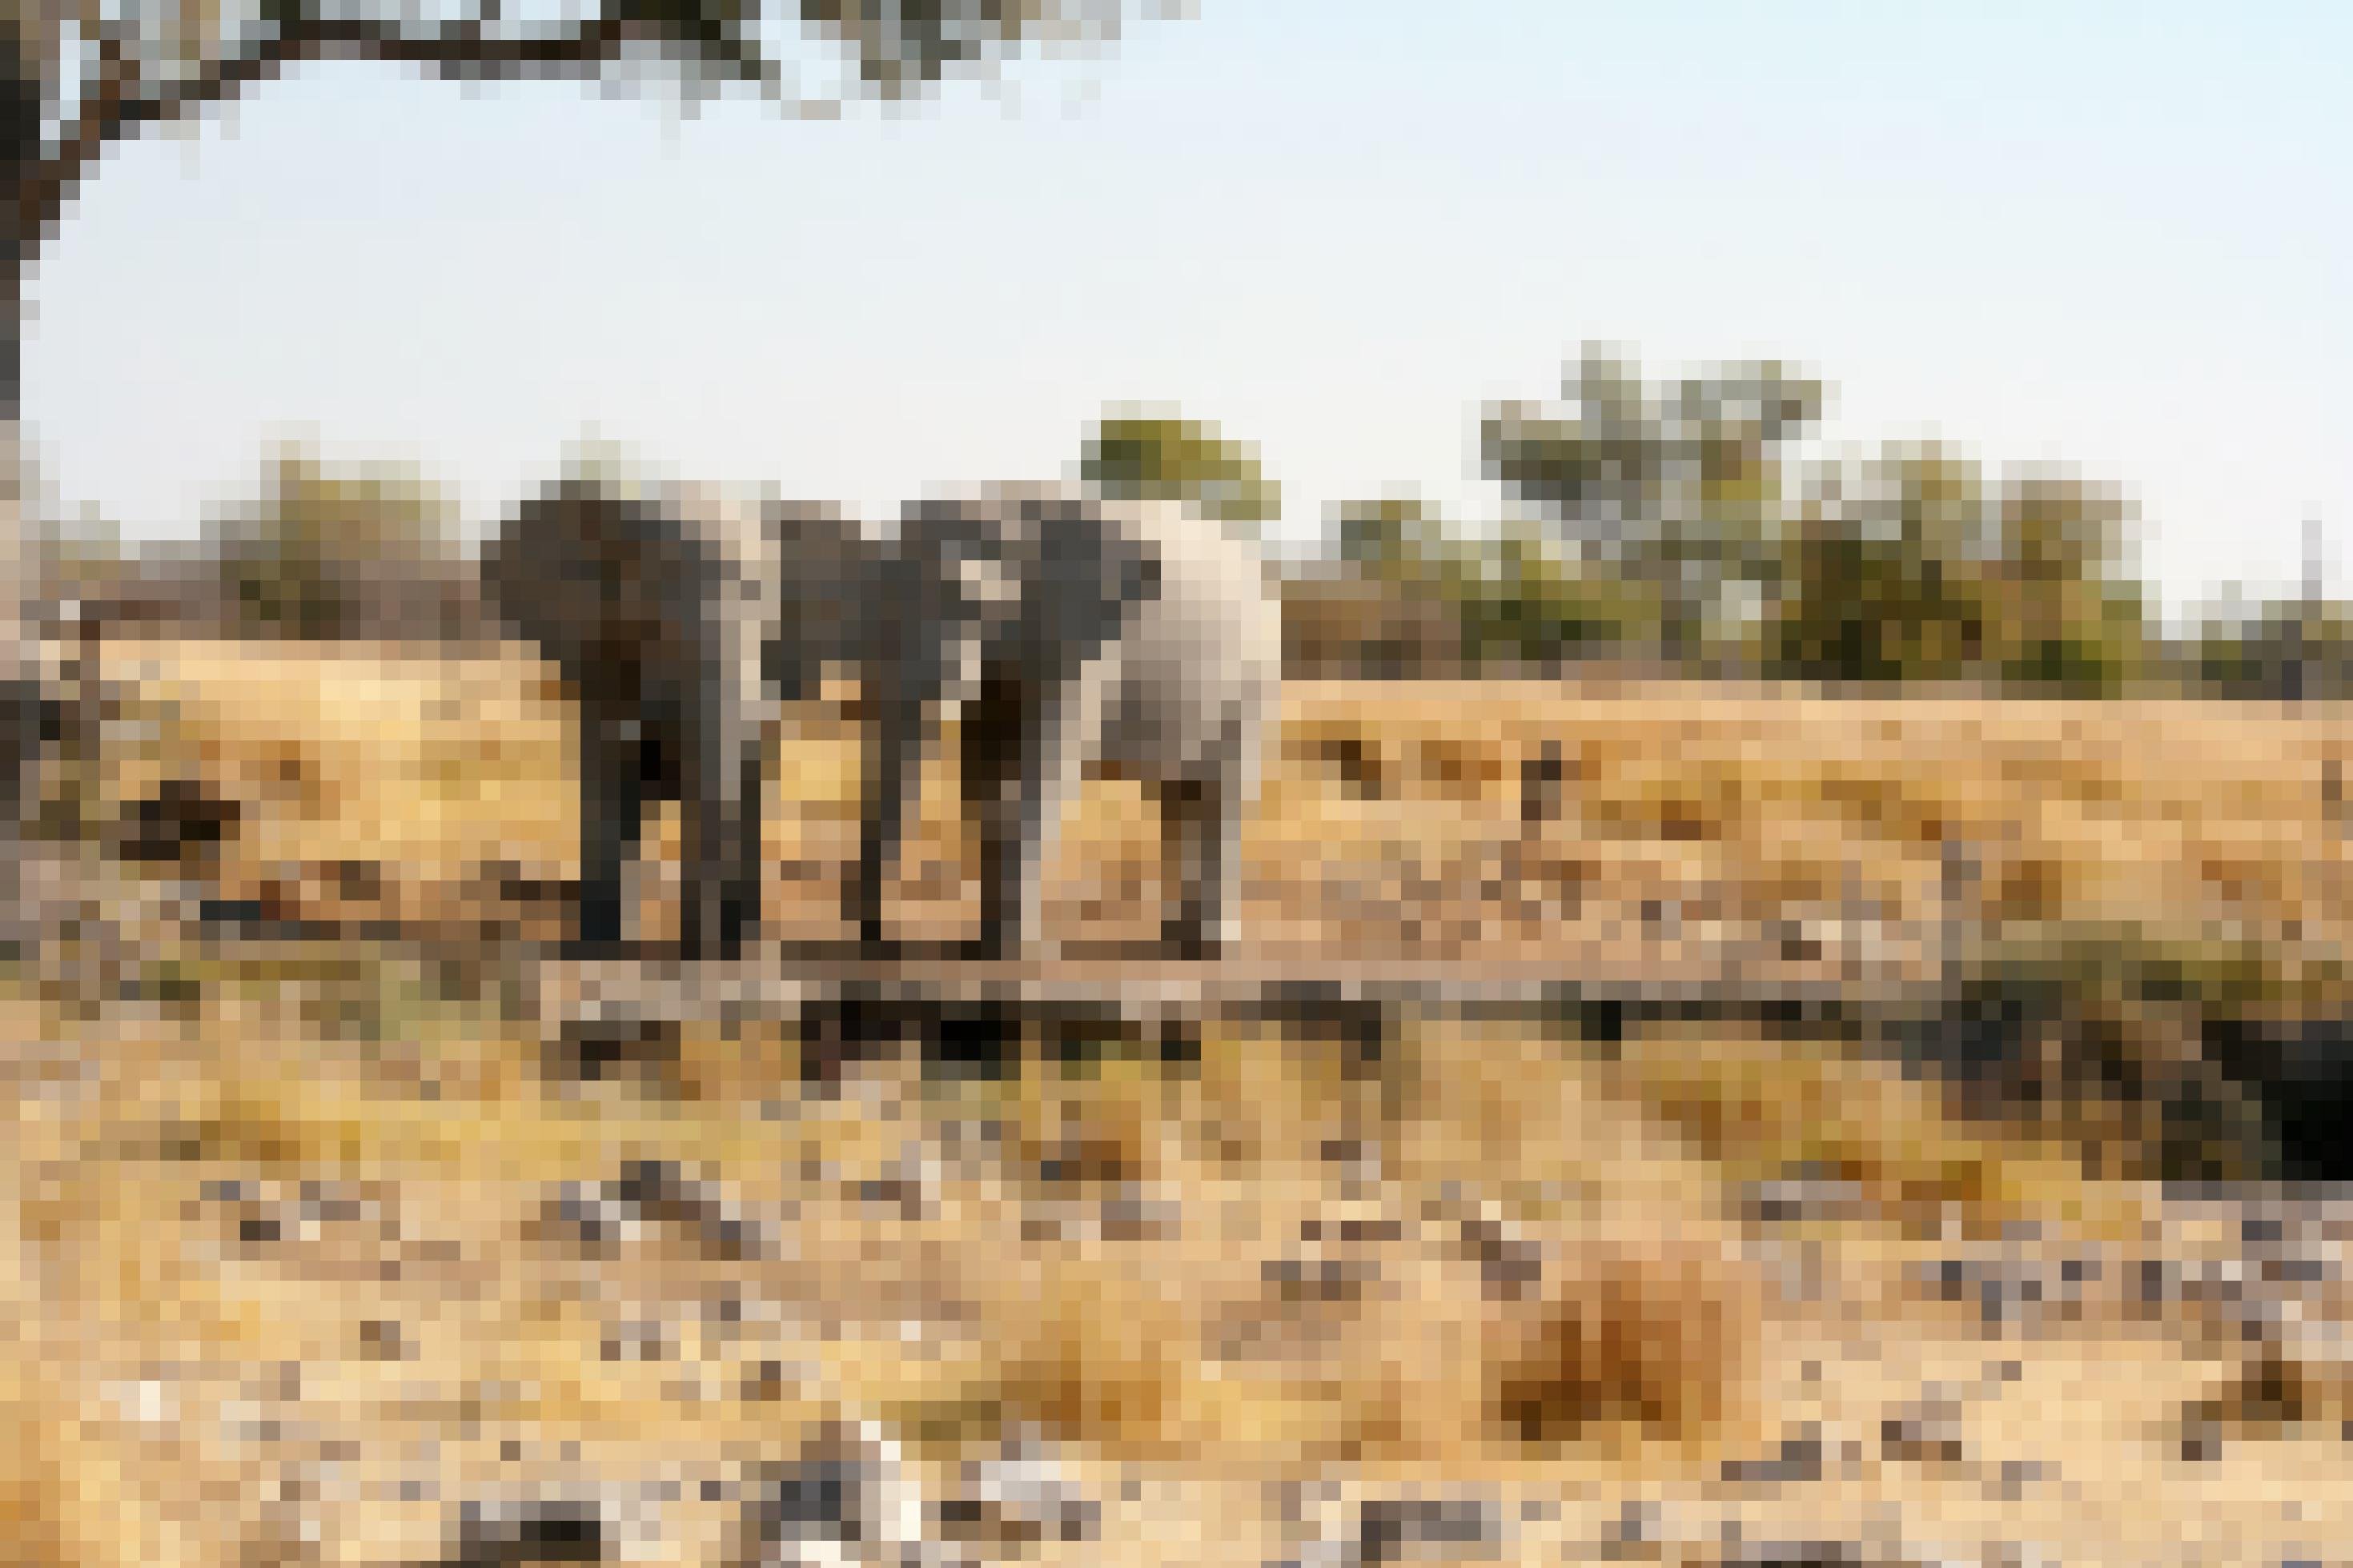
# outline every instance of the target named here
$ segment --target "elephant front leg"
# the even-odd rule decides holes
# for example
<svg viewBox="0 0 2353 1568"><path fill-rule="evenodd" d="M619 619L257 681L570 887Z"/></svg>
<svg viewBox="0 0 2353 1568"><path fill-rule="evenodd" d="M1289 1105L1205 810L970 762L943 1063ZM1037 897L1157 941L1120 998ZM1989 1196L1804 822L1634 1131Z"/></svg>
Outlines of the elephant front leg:
<svg viewBox="0 0 2353 1568"><path fill-rule="evenodd" d="M680 930L681 948L688 958L736 958L748 940L757 940L765 880L762 841L765 746L770 716L761 691L757 645L715 673L706 674L695 708L681 783L689 816Z"/></svg>
<svg viewBox="0 0 2353 1568"><path fill-rule="evenodd" d="M964 822L977 832L980 864L979 932L961 947L966 957L993 960L1021 952L1034 926L1024 924L1025 858L1029 851L1036 813L1020 784L1026 771L1018 756L1023 748L1016 717L981 710L978 704L968 707L962 720L958 785Z"/></svg>
<svg viewBox="0 0 2353 1568"><path fill-rule="evenodd" d="M763 890L759 790L763 780L757 752L733 764L723 763L727 786L701 797L691 818L688 860L689 877L681 910L681 946L687 958L738 958L746 942L757 940Z"/></svg>
<svg viewBox="0 0 2353 1568"><path fill-rule="evenodd" d="M1162 919L1161 945L1172 956L1189 960L1214 957L1229 933L1223 928L1225 901L1224 868L1230 858L1225 840L1219 789L1199 780L1187 779L1163 784L1155 792L1161 820L1166 879L1176 886L1175 908Z"/></svg>
<svg viewBox="0 0 2353 1568"><path fill-rule="evenodd" d="M1060 946L1044 941L1044 877L1055 859L1064 823L1076 799L1101 720L1101 679L1091 674L1038 710L991 719L994 732L969 740L965 753L966 819L976 815L982 826L982 932L971 950L982 957L1057 957Z"/></svg>
<svg viewBox="0 0 2353 1568"><path fill-rule="evenodd" d="M641 834L645 790L642 749L635 721L596 713L584 713L580 722L580 881L577 906L577 943L589 954L617 950L623 942L625 871L636 856Z"/></svg>
<svg viewBox="0 0 2353 1568"><path fill-rule="evenodd" d="M923 716L919 709L911 716L908 705L885 699L878 703L884 710L871 729L869 751L862 772L861 820L858 858L844 884L843 914L864 952L878 955L887 951L882 910L886 879L896 864L908 816L918 800L921 780Z"/></svg>
<svg viewBox="0 0 2353 1568"><path fill-rule="evenodd" d="M1042 942L1044 868L1050 861L1060 815L1054 807L1053 792L1039 780L1012 780L1005 795L976 804L980 825L982 891L979 936L965 947L971 955L987 959L1054 955L1054 951Z"/></svg>

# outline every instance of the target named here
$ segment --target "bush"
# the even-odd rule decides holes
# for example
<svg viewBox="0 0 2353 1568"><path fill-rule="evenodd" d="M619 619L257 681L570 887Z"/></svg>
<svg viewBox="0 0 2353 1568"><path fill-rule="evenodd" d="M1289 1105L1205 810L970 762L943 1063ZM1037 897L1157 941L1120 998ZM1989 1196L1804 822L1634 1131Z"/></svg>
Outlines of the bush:
<svg viewBox="0 0 2353 1568"><path fill-rule="evenodd" d="M215 521L206 528L225 628L237 635L300 641L455 639L478 636L482 624L471 572L458 540L452 504L408 469L387 467L329 469L301 449L288 448L272 461L259 498L251 508Z"/></svg>

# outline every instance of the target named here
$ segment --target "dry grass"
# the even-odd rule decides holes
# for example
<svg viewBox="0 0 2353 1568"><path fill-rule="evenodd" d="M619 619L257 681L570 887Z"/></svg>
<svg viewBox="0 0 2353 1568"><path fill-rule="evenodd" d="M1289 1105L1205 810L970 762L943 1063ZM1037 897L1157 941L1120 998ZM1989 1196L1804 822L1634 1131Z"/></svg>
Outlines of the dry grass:
<svg viewBox="0 0 2353 1568"><path fill-rule="evenodd" d="M1939 921L2125 923L2152 917L2216 937L2343 942L2344 812L2326 786L2353 755L2353 725L2335 706L2313 704L2293 717L2255 705L1850 700L1662 686L1632 692L1504 683L1440 687L1303 683L1294 688L1246 849L1249 919L1260 949L1504 952L1751 934L1773 918L1812 921L1831 945L1865 943L1917 957ZM460 922L525 915L495 897L501 878L553 882L576 872L565 712L538 667L522 658L459 664L199 645L124 644L108 652L106 673L129 697L90 776L86 816L106 823L174 777L199 781L241 808L212 878L224 898L266 899L297 918ZM790 936L836 934L834 882L851 846L859 764L857 729L828 709L791 717L776 755L770 916ZM1148 933L1160 893L1155 834L1134 786L1104 780L1088 788L1050 877L1050 924L1124 940ZM904 921L933 931L971 916L968 863L942 773L931 779L900 892ZM1523 821L1523 768L1549 743L1567 772L1550 820ZM649 837L667 868L676 865L676 810L665 808ZM658 874L646 890L651 930L664 930L671 885Z"/></svg>
<svg viewBox="0 0 2353 1568"><path fill-rule="evenodd" d="M21 1425L71 1436L14 1448L0 1498L18 1499L29 1563L229 1562L311 1524L323 1562L385 1563L427 1557L455 1499L512 1485L519 1473L728 1475L842 1412L879 1417L942 1465L1025 1427L1121 1474L1187 1474L1206 1461L1271 1478L1336 1466L1375 1486L1438 1476L1588 1495L1701 1482L1728 1461L1767 1455L1812 1411L1852 1405L1869 1434L1928 1363L1856 1353L1858 1333L1913 1338L1966 1362L1978 1337L1910 1307L1894 1279L1923 1187L1973 1236L2030 1211L2080 1235L2142 1235L2147 1196L2091 1184L2046 1152L1944 1122L1934 1098L1870 1065L1722 1036L1631 1039L1613 1061L1496 1027L1419 1026L1366 1063L1341 1046L1252 1030L1211 1030L1189 1068L1113 1049L1082 1068L1035 1058L1006 1081L925 1082L904 1059L853 1071L837 1101L797 1098L787 1035L690 1027L670 1080L548 1085L536 1042L491 1016L452 1013L409 1042L397 1071L366 1038L326 1038L238 999L269 993L269 975L223 968L175 1027L48 1017L39 1030L107 1063L80 1095L18 1093L13 1113L26 1336L10 1410ZM592 1247L545 1217L551 1191L665 1159L789 1239L780 1250L719 1255L675 1220ZM1812 1307L1778 1287L1732 1201L1743 1180L1799 1160L1836 1163L1885 1210L1797 1229L1852 1287ZM2153 1413L2104 1436L2119 1485L2179 1445L2180 1420ZM257 1233L243 1227L293 1203L310 1183L357 1197L364 1212ZM1259 1561L1240 1493L1210 1520L1196 1560ZM2310 1395L2297 1426L2217 1406L2228 1441L2318 1441ZM2181 1378L2108 1373L2194 1416L2216 1379L2184 1363ZM650 1362L605 1350L633 1322L653 1324L670 1349ZM1938 1491L1887 1471L1876 1485L1936 1519ZM375 1491L322 1486L345 1443ZM721 1531L683 1505L667 1516L676 1543ZM285 1424L276 1439L235 1436L263 1417ZM1169 1208L1119 1226L1117 1205Z"/></svg>
<svg viewBox="0 0 2353 1568"><path fill-rule="evenodd" d="M837 1100L804 1098L790 1028L692 1022L605 1082L555 1083L536 1031L364 946L307 968L171 954L142 946L167 999L75 1013L18 984L0 995L12 1058L0 1404L0 1560L46 1563L431 1561L458 1503L539 1479L679 1477L656 1557L716 1563L733 1521L698 1485L789 1452L805 1428L843 1414L882 1421L937 1469L1022 1428L1062 1445L1108 1500L1134 1476L1200 1489L1121 1516L1085 1560L1260 1563L1300 1550L1268 1513L1265 1477L1531 1489L1556 1505L1505 1555L1588 1557L1630 1499L1698 1509L1725 1472L1812 1432L1820 1472L1748 1489L1782 1536L1860 1535L1854 1500L1883 1501L1928 1539L2042 1541L2064 1559L2166 1556L2162 1496L2274 1542L2301 1538L2271 1510L2279 1486L2302 1492L2305 1534L2342 1540L2341 1379L2308 1350L2216 1372L2162 1334L2128 1336L2094 1310L2076 1338L1994 1337L1967 1303L1925 1302L1905 1270L2035 1221L2066 1245L2152 1246L2163 1205L2141 1186L2088 1181L2063 1142L1958 1121L1934 1089L1833 1047L1690 1029L1641 1033L1609 1052L1501 1026L1410 1020L1376 1053L1264 1028L1211 1028L1183 1067L1115 1041L1069 1065L1036 1047L1005 1080L929 1081L904 1058L853 1069ZM2346 750L2342 722L2200 707L1810 703L1797 698L1301 687L1251 840L1251 920L1274 941L1375 952L1417 910L1428 950L1486 931L1501 944L1664 943L1641 903L1680 898L1685 925L1734 924L1805 901L1907 918L1936 912L1945 844L1976 846L1986 913L2089 921L2116 908L2337 941L2338 847L2319 771ZM336 918L361 905L452 927L497 912L484 868L550 880L571 873L563 716L521 662L463 667L159 647L113 656L130 693L84 804L103 821L174 777L200 780L241 806L217 862L145 870ZM856 736L835 714L796 714L779 754L774 913L822 933L854 792ZM1089 794L1063 868L1061 910L1142 921L1157 884L1135 800L1109 785ZM664 1161L764 1226L769 1246L724 1247L676 1214L593 1238L551 1196ZM1931 1380L1968 1384L1992 1357L2022 1369L1927 1441L1883 1448L1882 1429ZM1797 1172L1852 1184L1854 1212L1761 1224L1741 1207L1746 1184ZM1558 819L1521 826L1521 763L1548 741L1568 763ZM955 858L936 787L909 892ZM1995 1496L2010 1458L2061 1466L2065 1488ZM1712 1525L1624 1554L1709 1561ZM2219 1433L2225 1458L2192 1464L2179 1454L2184 1415ZM373 900L324 869L360 858L381 869ZM969 898L934 874L934 915Z"/></svg>
<svg viewBox="0 0 2353 1568"><path fill-rule="evenodd" d="M1763 1325L1758 1289L1729 1288L1723 1263L1694 1251L1668 1258L1654 1247L1579 1259L1575 1272L1553 1289L1529 1323L1520 1326L1520 1342L1491 1373L1496 1416L1518 1441L1548 1451L1601 1434L1637 1433L1686 1442L1716 1436L1732 1404L1742 1397Z"/></svg>

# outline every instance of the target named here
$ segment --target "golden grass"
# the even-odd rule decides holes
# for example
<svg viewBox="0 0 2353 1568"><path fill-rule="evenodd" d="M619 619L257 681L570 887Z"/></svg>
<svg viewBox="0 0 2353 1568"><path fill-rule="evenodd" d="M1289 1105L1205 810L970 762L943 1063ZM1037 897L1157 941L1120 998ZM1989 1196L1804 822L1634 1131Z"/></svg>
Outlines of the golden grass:
<svg viewBox="0 0 2353 1568"><path fill-rule="evenodd" d="M309 1431L360 1448L374 1498L306 1502L325 1562L424 1561L455 1497L512 1470L500 1446L574 1443L631 1473L786 1453L807 1426L843 1413L880 1419L944 1462L1025 1426L1104 1461L1526 1479L1624 1489L1707 1479L1830 1410L1869 1435L1925 1346L1967 1363L1992 1347L1900 1285L1903 1262L2031 1217L2078 1238L2146 1241L2158 1208L2141 1187L2088 1181L2063 1142L1959 1122L1934 1088L1835 1048L1715 1030L1652 1030L1607 1053L1498 1026L1410 1020L1375 1058L1267 1028L1212 1027L1182 1069L1117 1045L1069 1068L1034 1051L1007 1082L925 1083L903 1059L853 1070L838 1100L804 1100L789 1027L688 1023L644 1075L599 1085L551 1085L534 1032L358 947L323 968L176 959L174 1012L68 1016L22 986L0 994L11 1037L70 1042L64 1068L17 1067L5 1137L17 1197L0 1305L17 1332L0 1367L0 1536L28 1563L237 1561L293 1517L247 1505L303 1465L222 1433L297 1358ZM1821 703L1792 696L1299 686L1251 837L1252 921L1303 942L1342 944L1382 919L1346 909L1352 878L1444 928L1558 947L1650 897L1684 897L1721 920L1878 893L1903 913L1935 910L1943 844L1978 846L1988 912L2094 922L2105 911L2337 932L2338 850L2318 771L2346 750L2342 721L2209 707ZM99 819L174 777L201 777L247 807L216 876L229 895L268 882L332 915L322 866L380 861L386 906L424 923L482 919L484 861L548 879L572 871L563 716L522 660L464 666L160 646L111 654L109 673L139 688L90 782ZM2341 1379L2316 1362L2197 1373L2159 1353L2012 1344L2048 1409L2211 1400L2213 1425L2285 1444L2344 1408ZM545 1219L550 1191L663 1159L778 1221L776 1257L718 1258L674 1226L590 1250ZM820 710L783 726L772 913L823 931L855 790L856 732ZM1157 883L1133 794L1091 791L1061 873L1062 910L1141 920ZM207 1183L354 1183L397 1213L403 1278L375 1272L392 1243L365 1226L247 1244ZM1744 1184L1802 1170L1855 1184L1862 1213L1779 1226L1773 1247L1813 1247L1851 1293L1826 1305L1790 1299L1735 1201ZM2133 1420L2084 1410L2064 1424L2084 1518L2179 1479ZM1521 829L1521 763L1548 741L1570 762L1560 819ZM911 892L956 848L936 778ZM669 1323L666 1360L607 1356L622 1319ZM1886 1467L1870 1485L1934 1514L1944 1481ZM704 1306L728 1293L775 1310L720 1331ZM401 1500L404 1464L439 1477L439 1501ZM377 1354L360 1324L396 1321L407 1358ZM1855 1479L1834 1468L1806 1500L1830 1511ZM934 914L970 899L934 876ZM105 1065L65 1092L73 1060ZM1164 1216L1115 1225L1121 1204Z"/></svg>
<svg viewBox="0 0 2353 1568"><path fill-rule="evenodd" d="M838 1102L802 1102L790 1086L791 1041L771 1028L743 1035L744 1062L723 1063L733 1032L705 1025L681 1037L702 1089L622 1084L561 1098L537 1079L537 1043L484 1016L418 1045L440 1098L375 1070L366 1042L272 1033L218 974L185 1026L142 1037L93 1019L69 1029L117 1059L87 1102L16 1101L11 1146L20 1168L59 1173L20 1215L24 1246L71 1262L32 1313L54 1377L18 1381L5 1409L44 1429L80 1411L72 1443L17 1451L6 1472L37 1562L223 1562L253 1546L215 1510L202 1531L171 1522L210 1489L248 1499L265 1483L237 1447L206 1436L239 1388L299 1356L307 1416L389 1455L479 1429L481 1452L519 1436L644 1457L788 1452L794 1434L838 1412L872 1414L945 1458L1023 1426L1111 1462L1186 1466L1208 1457L1276 1475L1317 1463L1394 1475L1703 1477L1725 1458L1767 1453L1792 1418L1774 1404L1808 1321L1752 1267L1726 1200L1743 1179L1813 1160L1857 1179L1891 1214L1804 1233L1865 1271L1884 1267L1905 1205L1928 1198L1982 1235L2020 1212L2126 1235L2148 1211L2129 1189L2105 1190L2032 1147L1952 1126L1926 1091L1866 1064L1718 1035L1630 1040L1613 1061L1493 1026L1421 1026L1366 1065L1338 1046L1250 1029L1210 1030L1195 1068L1173 1071L1116 1051L1082 1069L1034 1058L1010 1081L923 1085L904 1062L854 1072ZM665 1159L755 1205L796 1203L788 1257L722 1263L668 1236L580 1257L534 1216L554 1183L608 1181L626 1159ZM223 1181L348 1181L399 1199L415 1279L393 1288L336 1261L378 1256L369 1245L233 1246L199 1191ZM227 1380L169 1383L185 1440L168 1451L117 1406L141 1399L142 1365L188 1365L191 1353ZM1174 1200L1176 1223L1129 1237L1038 1231L1124 1195ZM777 1302L788 1321L740 1345L694 1325L714 1289ZM1508 1229L1541 1263L1525 1292L1499 1292L1474 1254L1472 1226ZM385 1509L376 1551L347 1536L331 1561L385 1561L422 1549L438 1512ZM677 1321L674 1355L649 1364L599 1355L617 1315ZM942 1159L920 1215L857 1196L913 1152ZM979 1155L945 1159L949 1122L999 1120L1006 1133ZM370 1355L355 1324L396 1318L412 1350L398 1363ZM2263 1407L2230 1405L2228 1432L2261 1436ZM762 1385L767 1363L808 1363L816 1381ZM325 1513L330 1536L372 1516L349 1507ZM120 1507L123 1476L153 1502Z"/></svg>
<svg viewBox="0 0 2353 1568"><path fill-rule="evenodd" d="M1990 1234L2007 1221L2064 1211L2070 1219L2094 1227L2137 1224L2140 1207L2119 1193L2084 1185L2078 1152L2060 1137L1997 1130L1955 1120L1947 1093L1934 1081L1905 1076L1891 1063L1847 1053L1832 1044L1664 1029L1630 1041L1615 1060L1596 1069L1595 1082L1609 1092L1627 1095L1679 1131L1729 1181L1771 1181L1801 1170L1819 1178L1852 1184L1869 1210L1909 1228L1935 1233L1947 1212Z"/></svg>
<svg viewBox="0 0 2353 1568"><path fill-rule="evenodd" d="M1763 1329L1762 1291L1701 1250L1652 1247L1586 1258L1551 1290L1531 1321L1517 1325L1519 1341L1490 1373L1495 1416L1520 1443L1552 1451L1599 1433L1613 1436L1630 1430L1688 1444L1718 1436L1721 1426L1743 1396ZM1753 1415L1739 1425L1743 1436L1758 1430Z"/></svg>
<svg viewBox="0 0 2353 1568"><path fill-rule="evenodd" d="M1664 684L1628 691L1539 683L1397 686L1295 682L1246 843L1247 914L1258 946L1498 952L1609 939L1651 902L1712 931L1791 914L1926 928L1953 913L2009 922L2167 920L2192 931L2327 943L2344 940L2344 834L2323 782L2353 753L2353 726L2337 704L2297 710L2224 703L1840 700ZM134 695L90 774L86 816L106 822L174 776L202 781L244 808L215 877L223 897L270 897L297 916L470 922L496 910L488 868L547 881L576 873L566 713L541 667L522 657L463 662L196 644L132 644L108 650L106 674ZM779 930L800 937L836 934L834 881L852 846L859 731L829 709L789 717L776 752L769 910ZM1161 890L1156 836L1135 786L1103 780L1085 791L1050 880L1050 923L1124 940L1149 933ZM909 923L936 931L971 916L970 848L952 822L948 775L934 768L898 895ZM1523 766L1550 744L1567 769L1554 820L1522 821ZM675 868L675 807L653 820L649 846ZM671 884L650 877L645 915L664 930ZM1965 882L1947 882L1947 849L1967 865Z"/></svg>

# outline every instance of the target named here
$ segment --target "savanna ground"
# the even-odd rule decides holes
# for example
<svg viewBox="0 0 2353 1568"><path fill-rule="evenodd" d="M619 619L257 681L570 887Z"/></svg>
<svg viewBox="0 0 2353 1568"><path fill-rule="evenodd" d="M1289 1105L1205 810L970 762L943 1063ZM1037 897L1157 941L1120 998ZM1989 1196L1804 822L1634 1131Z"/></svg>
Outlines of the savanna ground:
<svg viewBox="0 0 2353 1568"><path fill-rule="evenodd" d="M1995 1107L1832 1031L1662 1024L1609 1040L1558 1027L1405 1016L1378 1045L1215 1022L1180 1051L1127 1039L1030 1039L1004 1072L947 1071L921 1040L807 1091L788 1023L704 1018L584 1075L519 1003L530 943L554 936L572 836L564 709L533 665L158 643L109 648L58 764L33 866L54 935L38 968L7 974L0 1542L26 1563L818 1561L827 1548L784 1542L804 1437L850 1422L908 1499L903 1522L872 1498L853 1559L920 1534L929 1557L1052 1563L2343 1561L2353 1533L2340 1208L2186 1198L2164 1187L2152 1083L2198 1079L2165 1006L2126 995L2101 1018L2126 1060L2082 1063L2055 1032L2025 1054ZM2203 704L1846 701L1703 689L1295 684L1248 849L1250 947L1285 958L1522 954L1665 973L1725 954L1865 982L2019 950L2088 963L2212 963L2276 1009L2341 1006L2344 715ZM785 937L833 936L834 878L854 836L857 726L829 707L783 725L768 914ZM1051 923L1113 938L1149 931L1158 884L1138 796L1105 783L1069 830ZM900 895L921 928L971 910L937 788ZM204 901L343 933L299 953L200 933ZM374 921L469 956L426 959ZM669 888L643 889L656 935Z"/></svg>

